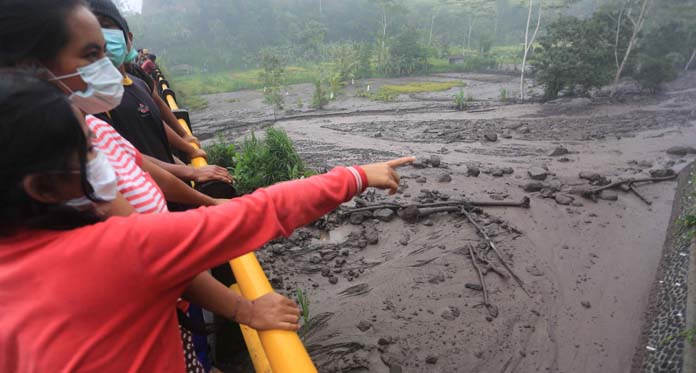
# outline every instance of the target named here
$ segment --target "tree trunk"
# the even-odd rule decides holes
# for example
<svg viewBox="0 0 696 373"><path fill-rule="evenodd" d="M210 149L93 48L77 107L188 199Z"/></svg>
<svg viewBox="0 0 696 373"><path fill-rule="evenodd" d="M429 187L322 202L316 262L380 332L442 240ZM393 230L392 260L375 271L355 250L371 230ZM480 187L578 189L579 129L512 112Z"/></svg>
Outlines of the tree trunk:
<svg viewBox="0 0 696 373"><path fill-rule="evenodd" d="M473 26L475 20L473 16L474 15L470 15L469 20L469 27L467 39L467 49L470 50L471 34L472 34Z"/></svg>
<svg viewBox="0 0 696 373"><path fill-rule="evenodd" d="M615 62L616 68L618 69L620 65L618 55L618 51L620 36L623 15L625 8L625 4L624 2L620 11L617 23L617 28L616 33L614 50Z"/></svg>
<svg viewBox="0 0 696 373"><path fill-rule="evenodd" d="M431 17L431 21L429 35L428 43L428 47L430 47L432 42L433 34L434 22L437 14L435 10L434 10L432 15Z"/></svg>
<svg viewBox="0 0 696 373"><path fill-rule="evenodd" d="M381 45L381 49L380 54L381 58L381 62L384 63L386 57L385 54L386 40L387 26L387 22L386 7L382 7L383 13L383 31Z"/></svg>
<svg viewBox="0 0 696 373"><path fill-rule="evenodd" d="M524 52L521 70L520 89L520 98L523 99L525 98L525 93L524 89L525 77L526 63L529 51L532 45L539 30L542 14L542 1L544 0L539 0L539 4L537 24L534 32L530 40L529 35L529 27L531 20L534 0L529 0L529 9L526 29L525 30L525 41Z"/></svg>
<svg viewBox="0 0 696 373"><path fill-rule="evenodd" d="M630 17L630 11L627 16L633 24L634 28L625 53L615 75L610 95L610 98L614 96L618 88L618 84L622 73L630 56L631 53L637 42L638 35L642 29L644 24L645 18L649 5L652 0L643 0L640 13L636 21Z"/></svg>
<svg viewBox="0 0 696 373"><path fill-rule="evenodd" d="M696 50L695 48L689 60L685 66L684 70L686 73L690 69L691 65L694 61L696 58Z"/></svg>

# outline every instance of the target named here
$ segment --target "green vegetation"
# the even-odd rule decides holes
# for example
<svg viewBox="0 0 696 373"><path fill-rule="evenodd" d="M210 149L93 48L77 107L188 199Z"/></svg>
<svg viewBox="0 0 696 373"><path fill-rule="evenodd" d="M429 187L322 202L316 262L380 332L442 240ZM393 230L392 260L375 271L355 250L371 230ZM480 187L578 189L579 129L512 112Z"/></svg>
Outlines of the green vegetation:
<svg viewBox="0 0 696 373"><path fill-rule="evenodd" d="M465 97L464 89L460 89L460 90L457 94L453 96L455 109L459 111L464 111L468 109L468 105L467 101Z"/></svg>
<svg viewBox="0 0 696 373"><path fill-rule="evenodd" d="M661 341L660 345L663 346L669 343L676 338L682 338L686 340L690 344L696 346L696 327L691 327L693 328L686 329L682 331L675 335L671 335L665 338Z"/></svg>
<svg viewBox="0 0 696 373"><path fill-rule="evenodd" d="M381 87L375 92L368 92L365 90L358 91L355 96L364 97L376 101L392 102L401 94L409 94L429 92L436 92L445 91L457 87L465 87L466 83L459 81L448 81L446 82L416 82L398 85L385 85Z"/></svg>
<svg viewBox="0 0 696 373"><path fill-rule="evenodd" d="M236 165L238 155L234 144L226 144L222 136L218 136L214 144L205 148L205 150L208 156L208 163L222 167L224 167L233 172Z"/></svg>
<svg viewBox="0 0 696 373"><path fill-rule="evenodd" d="M265 131L265 137L262 141L253 132L245 138L240 146L236 147L232 144L226 144L221 137L215 144L205 149L208 153L210 163L233 169L237 191L244 194L250 193L259 188L270 186L279 182L291 180L313 175L313 171L306 169L301 159L297 153L292 142L283 130L270 127ZM240 151L236 151L238 147Z"/></svg>
<svg viewBox="0 0 696 373"><path fill-rule="evenodd" d="M301 314L303 321L302 333L301 337L304 339L309 329L310 317L310 307L309 309L310 301L307 292L303 292L301 288L297 287L297 298L299 306L300 306Z"/></svg>
<svg viewBox="0 0 696 373"><path fill-rule="evenodd" d="M315 89L312 102L312 107L319 110L323 108L328 102L324 88L323 89L321 80L317 79L315 82Z"/></svg>
<svg viewBox="0 0 696 373"><path fill-rule="evenodd" d="M503 102L508 102L506 101L510 98L509 97L507 89L503 88L500 91L500 101Z"/></svg>
<svg viewBox="0 0 696 373"><path fill-rule="evenodd" d="M274 114L274 119L277 115L277 111L282 110L284 103L284 97L281 91L283 87L285 79L285 63L277 52L266 49L262 55L262 62L263 70L261 74L261 79L264 85L263 91L265 103L272 106Z"/></svg>

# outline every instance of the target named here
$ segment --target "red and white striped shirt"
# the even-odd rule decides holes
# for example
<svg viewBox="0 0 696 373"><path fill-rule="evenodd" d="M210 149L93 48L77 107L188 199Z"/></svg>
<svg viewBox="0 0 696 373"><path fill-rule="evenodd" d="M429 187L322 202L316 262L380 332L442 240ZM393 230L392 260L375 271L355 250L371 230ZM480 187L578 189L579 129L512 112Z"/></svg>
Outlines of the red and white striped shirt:
<svg viewBox="0 0 696 373"><path fill-rule="evenodd" d="M114 169L118 178L118 190L123 196L134 208L139 213L159 213L168 211L165 198L157 185L148 173L142 170L142 155L133 145L124 138L108 123L89 114L85 119L88 126L93 134L92 144L97 150L105 155Z"/></svg>

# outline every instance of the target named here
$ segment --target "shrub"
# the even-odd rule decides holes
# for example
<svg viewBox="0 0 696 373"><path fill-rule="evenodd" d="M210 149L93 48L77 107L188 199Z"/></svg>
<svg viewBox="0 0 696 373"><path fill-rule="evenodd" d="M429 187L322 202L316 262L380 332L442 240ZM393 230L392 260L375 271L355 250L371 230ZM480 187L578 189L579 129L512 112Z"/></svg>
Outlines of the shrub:
<svg viewBox="0 0 696 373"><path fill-rule="evenodd" d="M459 111L463 111L467 110L468 106L469 98L465 97L464 89L460 89L459 93L453 96L455 109Z"/></svg>
<svg viewBox="0 0 696 373"><path fill-rule="evenodd" d="M266 187L281 182L299 178L311 174L307 172L301 159L297 153L292 142L283 130L271 127L266 130L264 141L259 140L253 132L244 139L240 152L237 157L235 170L236 188L242 193L250 193L259 188Z"/></svg>
<svg viewBox="0 0 696 373"><path fill-rule="evenodd" d="M205 148L205 150L208 155L208 163L234 170L236 164L237 154L234 144L225 144L223 136L219 136L214 144Z"/></svg>
<svg viewBox="0 0 696 373"><path fill-rule="evenodd" d="M315 89L312 102L312 107L315 109L322 109L328 102L325 91L323 89L321 80L315 80Z"/></svg>
<svg viewBox="0 0 696 373"><path fill-rule="evenodd" d="M671 62L667 60L660 59L644 56L640 67L638 71L634 76L644 90L646 89L653 93L657 91L663 83L673 80L677 77L677 72Z"/></svg>

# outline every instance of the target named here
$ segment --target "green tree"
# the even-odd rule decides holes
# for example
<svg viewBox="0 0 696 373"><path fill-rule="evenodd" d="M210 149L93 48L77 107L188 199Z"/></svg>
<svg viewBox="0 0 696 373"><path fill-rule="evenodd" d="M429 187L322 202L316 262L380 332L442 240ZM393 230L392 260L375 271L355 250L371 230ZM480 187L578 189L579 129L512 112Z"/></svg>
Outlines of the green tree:
<svg viewBox="0 0 696 373"><path fill-rule="evenodd" d="M274 118L277 118L277 111L282 110L284 103L284 96L282 93L285 77L285 63L281 58L277 52L270 50L265 50L261 56L262 71L261 76L264 86L264 102L267 104L272 106L274 111Z"/></svg>
<svg viewBox="0 0 696 373"><path fill-rule="evenodd" d="M569 94L586 94L589 89L602 86L610 81L613 71L612 56L608 47L608 34L604 30L597 18L582 20L572 17L562 17L547 27L546 34L539 39L540 46L535 52L535 61L533 65L537 75L537 81L543 85L545 90L545 99L550 100L556 98L561 90L567 90Z"/></svg>
<svg viewBox="0 0 696 373"><path fill-rule="evenodd" d="M406 76L418 73L426 72L429 68L427 49L418 41L418 34L415 29L409 28L399 35L390 46L389 51L389 57L386 63L384 70L388 75L395 76Z"/></svg>

